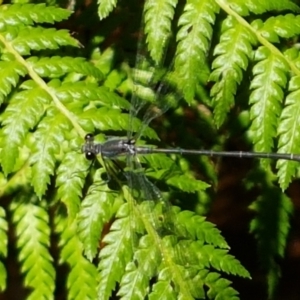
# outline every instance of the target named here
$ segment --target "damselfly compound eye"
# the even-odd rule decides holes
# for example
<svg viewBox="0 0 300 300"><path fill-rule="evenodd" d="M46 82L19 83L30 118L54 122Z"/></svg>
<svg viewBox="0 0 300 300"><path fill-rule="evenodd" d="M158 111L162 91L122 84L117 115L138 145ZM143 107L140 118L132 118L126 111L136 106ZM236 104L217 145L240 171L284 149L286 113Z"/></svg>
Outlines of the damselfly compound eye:
<svg viewBox="0 0 300 300"><path fill-rule="evenodd" d="M93 134L89 133L85 136L85 141L88 142L93 140L94 138Z"/></svg>
<svg viewBox="0 0 300 300"><path fill-rule="evenodd" d="M91 152L86 152L85 155L86 159L89 160L93 160L95 158L95 154Z"/></svg>

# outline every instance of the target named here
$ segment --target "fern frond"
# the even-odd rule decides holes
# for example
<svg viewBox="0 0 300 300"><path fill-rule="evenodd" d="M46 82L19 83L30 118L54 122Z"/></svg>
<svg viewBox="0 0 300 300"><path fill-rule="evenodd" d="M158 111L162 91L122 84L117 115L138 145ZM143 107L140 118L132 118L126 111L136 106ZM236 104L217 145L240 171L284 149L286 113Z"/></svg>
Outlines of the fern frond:
<svg viewBox="0 0 300 300"><path fill-rule="evenodd" d="M196 215L195 213L188 211L183 211L179 213L176 213L178 225L179 227L183 226L185 230L190 236L193 240L197 240L202 241L208 244L212 244L215 247L226 249L230 249L224 238L214 224L206 221L204 217Z"/></svg>
<svg viewBox="0 0 300 300"><path fill-rule="evenodd" d="M231 17L227 17L222 26L222 32L220 42L216 47L214 51L215 60L212 64L213 69L209 79L215 83L211 91L211 93L214 109L214 119L218 127L222 125L229 110L234 104L234 97L237 91L237 87L241 82L243 78L243 72L247 69L249 60L251 56L252 46L255 42L255 40L251 32Z"/></svg>
<svg viewBox="0 0 300 300"><path fill-rule="evenodd" d="M3 132L3 138L2 142L3 146L3 152L1 156L1 161L4 172L7 174L13 170L16 158L18 155L18 148L24 140L25 136L28 132L31 129L35 126L45 111L45 106L49 101L49 97L45 92L45 91L37 87L34 82L29 81L24 86L26 89L30 87L31 89L22 91L11 98L10 102L2 116L2 124L4 125ZM15 118L17 114L19 118Z"/></svg>
<svg viewBox="0 0 300 300"><path fill-rule="evenodd" d="M55 222L56 230L60 237L59 245L61 249L60 259L60 263L64 263L68 264L71 270L70 271L67 282L68 294L69 298L77 300L84 299L96 299L97 297L96 293L97 281L97 271L95 266L82 256L82 245L78 238L76 234L76 223L71 221L67 218L63 217L63 213L56 216Z"/></svg>
<svg viewBox="0 0 300 300"><path fill-rule="evenodd" d="M112 208L114 203L114 199L115 195L109 191L107 187L102 185L98 186L91 186L89 194L82 201L80 210L77 216L78 235L80 239L84 246L84 252L86 257L91 261L93 260L95 256L98 252L99 241L101 238L101 234L103 230L103 226L111 219L112 215Z"/></svg>
<svg viewBox="0 0 300 300"><path fill-rule="evenodd" d="M150 155L141 156L141 162L143 162L147 163L153 168L157 169L161 169L165 170L170 169L173 167L174 167L174 160L168 156L167 155L149 154Z"/></svg>
<svg viewBox="0 0 300 300"><path fill-rule="evenodd" d="M271 180L273 179L273 175L270 175L263 180L265 181L264 189L261 196L249 207L256 212L256 217L250 222L250 229L258 241L258 250L262 265L267 272L268 288L268 292L270 299L274 295L280 275L279 267L276 261L276 257L284 257L285 248L290 227L290 218L293 211L291 200L277 189L273 188Z"/></svg>
<svg viewBox="0 0 300 300"><path fill-rule="evenodd" d="M6 215L6 214L5 210L1 207L0 208L0 252L1 258L7 257L7 253L8 249L7 250L8 242L8 238L7 234L8 226L7 220L5 219ZM7 272L5 266L1 260L0 262L0 290L3 291L5 290L6 286Z"/></svg>
<svg viewBox="0 0 300 300"><path fill-rule="evenodd" d="M284 0L282 1L278 0L274 1L263 0L259 2L250 0L243 1L243 0L231 0L221 4L232 6L240 15L245 16L249 15L251 11L252 12L256 14L260 14L271 11L278 11L291 10L289 11L299 12L299 7L294 3L288 0Z"/></svg>
<svg viewBox="0 0 300 300"><path fill-rule="evenodd" d="M26 72L26 70L19 62L15 61L13 57L9 56L10 57L4 57L5 60L1 61L0 62L0 70L2 75L0 79L0 105L8 94L11 92L13 88L15 88L18 82L19 82L20 76L25 76Z"/></svg>
<svg viewBox="0 0 300 300"><path fill-rule="evenodd" d="M57 7L51 6L47 6L43 3L37 4L26 3L22 4L17 3L13 5L0 5L0 20L1 28L4 24L11 25L32 25L35 23L48 23L52 24L66 19L71 15L70 11Z"/></svg>
<svg viewBox="0 0 300 300"><path fill-rule="evenodd" d="M150 299L154 297L158 292L160 288L164 287L164 290L161 296L165 295L169 295L175 297L176 293L171 285L172 277L162 276L161 273L167 273L166 269L161 268L164 268L163 261L161 261L160 256L159 249L152 239L150 235L145 235L140 239L139 246L137 250L134 255L137 265L134 263L129 263L126 267L126 273L121 282L121 287L118 294L126 298L133 298L137 297L141 299L148 294ZM156 273L160 269L158 281L154 287L154 292L149 293L149 281ZM157 285L161 282L159 281L163 281L163 285Z"/></svg>
<svg viewBox="0 0 300 300"><path fill-rule="evenodd" d="M209 288L208 292L207 293L208 297L212 299L230 299L237 300L239 299L237 291L236 291L231 287L230 286L231 282L230 281L223 278L220 278L220 275L216 273L211 273L202 278L204 282Z"/></svg>
<svg viewBox="0 0 300 300"><path fill-rule="evenodd" d="M116 5L117 4L117 0L99 0L97 1L99 5L98 10L98 14L100 18L101 19L102 19L106 18Z"/></svg>
<svg viewBox="0 0 300 300"><path fill-rule="evenodd" d="M49 253L50 239L49 217L45 209L42 205L37 205L33 203L37 201L35 197L23 192L23 193L16 196L10 207L13 221L16 226L17 246L19 250L19 259L22 264L20 269L25 276L24 281L25 286L31 288L32 292L28 298L31 299L52 298L55 287L55 270L52 263L53 259Z"/></svg>
<svg viewBox="0 0 300 300"><path fill-rule="evenodd" d="M298 125L300 121L299 119L300 109L298 98L300 95L300 77L298 74L297 76L293 76L289 84L289 95L286 97L285 102L286 105L282 112L280 120L279 129L278 127L279 140L278 144L279 148L279 152L297 153L299 148L300 139L299 135L297 131ZM276 166L278 170L279 182L282 189L286 189L291 180L291 178L295 175L298 168L298 162L286 162L282 160L279 160Z"/></svg>
<svg viewBox="0 0 300 300"><path fill-rule="evenodd" d="M112 129L115 130L127 130L129 125L128 124L128 118L129 118L128 114L120 113L120 111L115 109L109 109L105 107L102 107L97 109L92 108L83 112L80 116L82 122L87 121L92 122L94 128L99 129L100 131ZM158 139L157 134L151 128L147 128L143 133L144 136L149 138ZM133 127L136 131L142 123L139 119L135 119L133 125Z"/></svg>
<svg viewBox="0 0 300 300"><path fill-rule="evenodd" d="M163 205L155 205L152 203L147 201L135 206L134 206L130 212L130 219L134 218L136 221L131 226L131 230L136 229L139 234L143 234L145 236L139 240L139 248L134 253L134 263L136 260L139 268L130 269L130 273L124 275L126 284L128 282L127 275L130 278L143 278L142 281L135 282L136 286L134 290L134 294L138 293L142 295L145 290L145 282L149 281L151 277L158 273L158 271L165 269L167 270L169 285L175 284L173 288L179 298L188 299L193 299L190 288L189 281L186 281L183 275L181 268L177 264L177 257L174 252L176 239L173 235L161 236L160 237L158 228L163 221L158 216L162 214ZM127 190L124 188L125 198L128 202L129 209L132 204L130 201L133 201L132 195L128 194ZM129 287L129 291L131 291L131 287ZM163 231L163 225L161 229Z"/></svg>
<svg viewBox="0 0 300 300"><path fill-rule="evenodd" d="M9 43L19 54L24 55L29 55L32 50L37 50L52 49L54 50L60 48L60 46L64 46L71 45L69 46L79 47L78 41L71 37L67 30L58 30L51 28L46 29L39 27L24 27L26 28L21 27L20 29L15 29L7 28L8 32L6 38L8 39L12 31L16 31L14 32L15 38ZM5 35L5 31L3 34Z"/></svg>
<svg viewBox="0 0 300 300"><path fill-rule="evenodd" d="M153 286L153 290L151 294L149 295L149 299L152 300L159 299L157 298L161 297L165 299L177 299L176 294L172 288L169 281L165 279L161 273L160 274L159 278L158 276L159 281Z"/></svg>
<svg viewBox="0 0 300 300"><path fill-rule="evenodd" d="M141 228L138 224L140 238L138 248L134 248L133 257L127 255L127 259L134 259L128 263L121 281L118 295L130 299L134 298L143 299L147 294L147 288L151 279L157 274L164 272L164 276L159 275L158 281L162 280L162 284L157 286L166 288L166 293L172 295L177 295L177 298L188 299L193 299L194 293L200 293L193 290L200 288L204 281L196 282L198 274L195 278L188 278L184 277L182 271L185 264L196 267L199 273L203 267L203 263L210 261L213 267L231 274L238 274L242 276L249 277L249 273L230 255L224 255L226 251L215 249L212 245L203 246L204 240L200 231L198 235L202 237L201 243L193 243L193 247L190 246L192 241L190 239L198 240L197 233L193 232L196 228L193 223L196 221L206 223L207 228L212 225L206 222L198 216L190 217L187 212L183 212L176 215L182 217L177 220L175 225L178 227L178 232L183 232L182 228L189 231L190 238L184 242L184 247L181 247L181 242L176 246L178 242L176 237L173 232L162 238L153 228L153 224L161 222L158 216L158 220L154 220L150 213L157 209L149 203L144 202L140 205L133 208L133 210L130 214L130 218L136 218L134 224L139 223L143 224ZM217 293L224 293L230 295L237 295L236 291L229 287L230 282L225 280L226 286L223 291L219 286L223 279L218 275L216 282L207 282L208 286ZM207 240L212 240L216 243L225 247L228 247L226 243L218 231L213 229L211 233L214 237L208 236ZM204 260L199 251L203 251L207 250L208 255L212 255L209 259ZM111 249L105 246L102 252L107 253L119 248L119 244ZM110 237L113 232L115 241L119 241L115 231L112 231L106 237ZM124 217L114 222L113 227L120 222L125 222ZM210 265L206 265L207 271L206 275L209 279L210 269ZM199 256L200 264L195 264L195 257ZM130 241L130 237L124 234L122 236ZM191 280L195 281L196 286L192 287ZM184 250L184 252L177 252L177 249ZM133 229L129 220L128 226ZM200 248L194 247L196 244ZM131 248L129 243L127 247Z"/></svg>
<svg viewBox="0 0 300 300"><path fill-rule="evenodd" d="M69 152L64 157L60 165L57 170L56 186L58 189L57 195L61 201L65 204L67 209L69 218L73 220L78 212L80 207L80 199L82 195L82 189L84 185L84 180L86 176L86 172L88 168L85 158L83 157L81 153L77 153Z"/></svg>
<svg viewBox="0 0 300 300"><path fill-rule="evenodd" d="M271 42L276 43L280 42L280 38L291 38L299 35L300 31L300 17L293 14L288 14L286 15L282 15L271 17L264 22L261 22L261 26L259 26L259 30L262 36L267 39ZM258 22L255 22L255 27Z"/></svg>
<svg viewBox="0 0 300 300"><path fill-rule="evenodd" d="M141 159L142 162L147 162L147 164L153 168L146 171L146 175L154 178L160 180L166 180L167 184L176 188L182 191L192 193L198 191L202 191L208 188L209 186L208 184L202 181L194 179L192 175L186 174L182 174L182 170L176 166L174 160L166 155L161 155L153 154L151 155L142 156Z"/></svg>
<svg viewBox="0 0 300 300"><path fill-rule="evenodd" d="M50 182L50 175L54 174L56 160L55 156L59 154L60 150L60 146L64 140L63 132L70 130L70 125L67 121L64 115L60 114L56 109L48 109L47 114L39 124L37 129L34 134L35 140L33 147L33 150L31 158L32 170L32 184L36 193L38 197L44 196L47 186Z"/></svg>
<svg viewBox="0 0 300 300"><path fill-rule="evenodd" d="M167 183L171 186L173 186L177 188L182 191L191 193L199 191L202 191L208 188L209 186L208 184L199 180L196 180L190 176L183 174L185 175L181 175L173 176L167 180Z"/></svg>
<svg viewBox="0 0 300 300"><path fill-rule="evenodd" d="M212 26L215 20L215 15L218 11L218 7L216 3L212 1L202 1L194 0L196 1L191 1L185 6L184 11L178 22L180 29L176 38L178 43L176 52L175 67L180 77L181 81L182 90L186 101L191 102L195 96L196 88L203 75L204 71L203 69L207 69L206 62L206 57L212 36ZM208 74L204 74L206 75L203 81L207 81Z"/></svg>
<svg viewBox="0 0 300 300"><path fill-rule="evenodd" d="M66 57L55 56L51 57L41 57L43 58L35 57L30 57L27 61L29 64L35 71L38 75L42 77L55 78L59 78L69 73L74 72L87 76L91 76L100 80L104 77L103 76L99 69L95 67L84 59L79 57L75 58L71 57Z"/></svg>
<svg viewBox="0 0 300 300"><path fill-rule="evenodd" d="M145 32L147 35L147 42L150 55L156 64L160 65L164 57L165 49L171 34L171 21L174 15L174 10L177 0L149 0L151 1L146 1L144 9L145 28Z"/></svg>
<svg viewBox="0 0 300 300"><path fill-rule="evenodd" d="M273 146L273 140L276 135L277 122L278 118L281 113L281 102L283 98L285 88L287 81L287 74L286 69L288 69L287 63L281 58L264 47L260 47L255 53L255 60L259 62L253 68L254 79L251 83L251 87L254 91L250 94L249 103L252 105L250 113L250 117L252 120L251 129L253 132L253 137L252 135L255 150L261 152L272 152Z"/></svg>
<svg viewBox="0 0 300 300"><path fill-rule="evenodd" d="M246 278L250 278L249 272L242 266L240 262L236 260L233 256L228 254L228 250L214 248L212 245L203 245L203 242L195 242L193 245L197 254L199 260L199 264L208 263L207 267L211 266L218 271L222 271L228 274L238 275Z"/></svg>
<svg viewBox="0 0 300 300"><path fill-rule="evenodd" d="M117 220L112 225L108 234L104 237L103 242L106 246L100 251L99 256L100 262L98 266L99 272L98 298L103 300L108 299L115 288L117 282L120 282L122 277L124 274L126 265L131 261L133 253L131 235L131 222L129 218L128 207L126 205L121 206L116 215Z"/></svg>
<svg viewBox="0 0 300 300"><path fill-rule="evenodd" d="M125 109L129 108L129 103L125 99L110 91L106 87L102 86L98 86L94 83L90 83L85 81L73 82L60 82L54 81L53 83L57 97L64 103L69 102L73 103L74 102L78 103L81 107L89 104L108 106L113 106L119 107ZM53 68L57 68L54 65Z"/></svg>

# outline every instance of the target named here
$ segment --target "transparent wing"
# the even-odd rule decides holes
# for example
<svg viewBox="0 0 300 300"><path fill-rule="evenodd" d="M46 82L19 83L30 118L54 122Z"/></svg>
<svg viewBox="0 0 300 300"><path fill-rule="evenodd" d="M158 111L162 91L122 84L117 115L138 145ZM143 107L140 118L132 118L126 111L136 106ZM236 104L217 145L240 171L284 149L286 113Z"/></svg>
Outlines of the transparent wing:
<svg viewBox="0 0 300 300"><path fill-rule="evenodd" d="M167 72L163 76L160 81L157 85L154 91L154 97L155 101L148 107L143 117L142 125L139 130L132 139L138 140L146 128L152 120L156 118L165 113L168 109L172 107L176 107L179 101L182 97L179 91L176 90L175 84L174 77L171 72ZM173 85L170 80L173 76Z"/></svg>
<svg viewBox="0 0 300 300"><path fill-rule="evenodd" d="M181 97L180 93L176 90L177 84L175 73L173 72L174 68L174 59L166 69L164 66L165 57L169 39L169 36L166 34L163 53L161 61L156 62L151 58L146 39L147 39L144 29L144 17L143 15L141 28L139 34L138 48L135 66L132 73L133 91L131 102L129 126L128 135L127 134L128 139L138 139L142 134L145 129L154 118L158 117L168 110L171 107L175 107ZM135 135L133 133L133 127L134 118L143 110L144 113L143 124Z"/></svg>
<svg viewBox="0 0 300 300"><path fill-rule="evenodd" d="M162 237L166 234L175 234L174 223L176 216L173 212L172 208L169 202L163 199L162 195L159 189L145 176L145 172L136 155L128 155L127 160L127 165L131 166L126 172L126 176L134 204L138 205L144 202L152 202L148 205L157 206L158 211L148 211L148 215L154 228Z"/></svg>
<svg viewBox="0 0 300 300"><path fill-rule="evenodd" d="M125 173L128 183L128 185L131 190L131 192L136 201L139 202L144 201L142 200L156 201L162 198L161 195L160 190L152 183L149 180L145 175L145 172L136 155L132 154L133 155L127 155L127 169Z"/></svg>
<svg viewBox="0 0 300 300"><path fill-rule="evenodd" d="M149 85L153 72L153 62L150 58L149 53L147 50L146 39L144 32L144 18L142 17L141 25L139 35L135 66L132 72L132 78L133 88L131 100L131 105L129 118L129 122L128 139L132 139L133 125L133 119L137 116L139 112L145 105L147 103L146 90L140 87L145 87Z"/></svg>

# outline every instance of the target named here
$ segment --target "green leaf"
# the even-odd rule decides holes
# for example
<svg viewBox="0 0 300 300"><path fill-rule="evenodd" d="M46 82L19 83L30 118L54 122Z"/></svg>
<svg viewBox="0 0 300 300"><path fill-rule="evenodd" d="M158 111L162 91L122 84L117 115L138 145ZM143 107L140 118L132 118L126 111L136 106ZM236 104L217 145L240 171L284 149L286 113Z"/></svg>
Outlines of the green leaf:
<svg viewBox="0 0 300 300"><path fill-rule="evenodd" d="M100 80L104 77L101 72L84 58L78 57L75 58L66 56L64 57L56 56L51 57L43 57L39 59L38 57L30 57L27 61L37 74L42 77L50 77L52 78L61 77L71 72L75 72L84 75L88 76L92 76Z"/></svg>
<svg viewBox="0 0 300 300"><path fill-rule="evenodd" d="M99 241L101 240L101 234L103 230L103 226L111 219L112 215L112 211L111 207L113 206L114 200L115 195L109 191L104 185L100 185L96 183L96 186L91 186L89 194L82 201L80 210L77 217L78 229L77 228L78 235L80 239L84 246L84 252L88 260L92 261L98 252Z"/></svg>
<svg viewBox="0 0 300 300"><path fill-rule="evenodd" d="M157 271L157 268L161 265L160 255L156 246L149 235L145 235L140 239L139 246L137 250L134 255L134 259L137 263L138 266L134 263L131 262L126 266L125 273L120 284L120 289L118 294L124 298L138 298L142 299L146 296L150 278L154 276Z"/></svg>
<svg viewBox="0 0 300 300"><path fill-rule="evenodd" d="M196 180L190 176L183 174L185 175L181 175L173 176L167 180L167 182L168 184L177 188L182 191L193 193L191 192L201 191L206 189L210 186L208 184L202 181L198 180Z"/></svg>
<svg viewBox="0 0 300 300"><path fill-rule="evenodd" d="M300 94L300 76L293 76L289 84L289 93L285 101L286 106L284 108L281 115L280 120L279 129L278 127L279 140L278 144L279 148L278 152L283 153L299 153L300 138L297 131L298 125L300 121L299 117L300 111L299 101L298 101ZM282 189L286 189L292 178L295 175L298 168L298 162L279 160L276 166L278 170L279 182Z"/></svg>
<svg viewBox="0 0 300 300"><path fill-rule="evenodd" d="M233 288L229 286L231 283L230 281L222 278L220 278L220 275L216 273L209 273L204 280L205 284L209 287L208 293L207 294L209 298L214 299L230 299L237 300L239 299L238 294Z"/></svg>
<svg viewBox="0 0 300 300"><path fill-rule="evenodd" d="M141 162L145 162L153 168L158 169L163 169L167 170L173 168L174 168L175 164L174 160L168 156L163 154L150 154L142 156L141 157Z"/></svg>
<svg viewBox="0 0 300 300"><path fill-rule="evenodd" d="M69 130L70 126L67 121L64 115L60 114L56 109L48 109L47 114L39 125L34 135L35 139L32 156L31 157L31 164L33 164L32 171L32 184L36 193L38 197L44 196L47 186L50 182L50 175L53 175L56 161L56 157L55 156L59 154L61 150L61 145L64 140L63 132Z"/></svg>
<svg viewBox="0 0 300 300"><path fill-rule="evenodd" d="M288 197L280 192L279 188L274 189L272 183L273 175L268 174L265 178L262 178L261 182L264 183L264 188L261 194L250 207L257 214L250 224L250 230L254 235L258 242L258 251L262 266L267 273L268 285L268 294L270 298L274 296L276 291L276 287L281 274L277 261L276 263L278 257L284 257L288 235L289 235L290 226L290 219L293 211L292 202Z"/></svg>
<svg viewBox="0 0 300 300"><path fill-rule="evenodd" d="M68 294L69 298L77 300L84 299L96 299L97 274L97 270L95 266L82 256L82 245L78 238L76 234L76 223L71 221L67 219L62 215L58 214L56 217L55 222L56 231L59 235L60 238L59 245L61 249L60 258L60 263L67 263L70 268L70 272L68 276L67 282Z"/></svg>
<svg viewBox="0 0 300 300"><path fill-rule="evenodd" d="M0 253L1 257L6 257L7 255L7 249L8 239L7 235L8 225L6 218L6 213L4 209L5 208L0 207ZM0 285L1 287L3 286L1 285Z"/></svg>
<svg viewBox="0 0 300 300"><path fill-rule="evenodd" d="M1 206L0 209L0 252L1 258L7 256L8 238L7 234L8 228L8 224L6 218L5 220L6 215L5 211ZM1 261L0 264L0 290L3 291L6 289L7 272L5 266Z"/></svg>
<svg viewBox="0 0 300 300"><path fill-rule="evenodd" d="M177 3L177 0L158 0L154 1L146 1L144 9L145 28L145 32L147 35L147 42L151 57L155 63L159 65L164 57L164 52L171 34L171 21L174 15L174 9Z"/></svg>
<svg viewBox="0 0 300 300"><path fill-rule="evenodd" d="M257 14L261 14L265 12L272 11L281 11L290 10L295 12L299 12L299 8L296 4L289 0L282 0L284 1L279 0L273 1L263 0L259 2L258 2L254 0L245 0L247 1L239 0L229 0L231 1L227 1L226 5L232 5L236 11L240 14L245 16L249 15L249 11L254 13Z"/></svg>
<svg viewBox="0 0 300 300"><path fill-rule="evenodd" d="M159 299L160 297L164 299L170 300L174 299L174 300L178 299L176 296L176 294L168 281L160 281L154 285L152 293L149 295L149 299L152 300Z"/></svg>
<svg viewBox="0 0 300 300"><path fill-rule="evenodd" d="M99 129L100 131L111 130L127 130L130 124L128 123L129 118L128 114L121 113L119 110L113 109L109 109L105 107L102 107L98 109L91 109L87 110L80 115L82 121L83 123L85 119L93 123L93 127ZM157 139L158 138L156 134L152 129L148 128L143 132L143 135L153 139ZM139 119L133 119L133 128L136 132L142 123Z"/></svg>
<svg viewBox="0 0 300 300"><path fill-rule="evenodd" d="M16 3L12 5L9 4L0 6L0 28L5 24L10 25L17 25L21 24L28 25L33 25L33 23L48 23L53 24L54 22L58 22L68 18L72 11L52 6L47 6L43 3L36 4L26 3L20 4Z"/></svg>
<svg viewBox="0 0 300 300"><path fill-rule="evenodd" d="M99 271L99 275L98 296L99 300L109 298L114 290L117 282L119 282L124 274L126 265L131 261L133 253L131 235L131 222L129 218L127 206L121 206L116 216L118 218L113 223L108 234L106 234L103 240L105 247L100 250L99 257L100 261L98 267Z"/></svg>
<svg viewBox="0 0 300 300"><path fill-rule="evenodd" d="M30 287L33 291L27 299L31 299L52 298L55 287L55 270L52 263L53 259L50 254L49 250L50 242L50 238L49 217L44 207L34 204L37 199L29 194L23 193L16 196L10 207L13 221L16 227L17 245L19 252L19 260L21 263L21 270L25 277L24 280L25 287Z"/></svg>
<svg viewBox="0 0 300 300"><path fill-rule="evenodd" d="M300 31L300 17L292 14L286 14L288 15L283 15L275 16L271 17L264 22L262 27L259 30L262 36L269 40L270 41L275 43L280 42L280 38L292 38L295 36L299 35Z"/></svg>
<svg viewBox="0 0 300 300"><path fill-rule="evenodd" d="M45 104L49 102L49 96L42 89L34 87L33 89L17 93L11 100L4 113L2 114L3 136L2 144L4 145L1 157L1 162L5 173L8 174L13 170L16 159L18 155L18 148L24 140L25 136L29 130L35 126L45 111ZM17 114L18 118L15 118Z"/></svg>
<svg viewBox="0 0 300 300"><path fill-rule="evenodd" d="M211 244L216 247L222 248L229 249L229 247L224 238L214 224L206 221L204 217L196 215L195 213L188 211L183 211L175 214L177 218L176 222L178 227L183 227L193 240L199 240Z"/></svg>
<svg viewBox="0 0 300 300"><path fill-rule="evenodd" d="M78 212L80 207L80 203L82 194L82 189L84 185L84 181L88 167L86 160L81 153L68 152L64 157L57 171L56 187L58 187L58 191L57 196L66 206L70 219L73 220Z"/></svg>
<svg viewBox="0 0 300 300"><path fill-rule="evenodd" d="M200 79L201 70L205 65L207 52L209 48L209 44L212 37L212 26L215 21L215 15L218 11L218 5L212 1L189 1L184 8L184 12L181 16L178 23L180 29L177 35L177 39L178 43L175 62L175 69L178 70L185 99L190 103L191 103L195 95L197 86Z"/></svg>
<svg viewBox="0 0 300 300"><path fill-rule="evenodd" d="M16 61L9 60L7 61L0 61L0 70L2 75L0 79L0 103L2 103L6 96L11 92L13 88L15 88L20 79L20 76L24 76L27 73L25 68L18 62Z"/></svg>
<svg viewBox="0 0 300 300"><path fill-rule="evenodd" d="M0 264L0 290L3 291L6 289L7 273L6 268L5 270L5 266L1 261Z"/></svg>
<svg viewBox="0 0 300 300"><path fill-rule="evenodd" d="M225 272L228 274L238 275L244 277L250 278L249 272L243 267L239 261L235 259L232 255L227 254L229 250L220 249L216 249L210 245L204 245L200 242L196 242L194 245L199 261L208 261L211 266L217 270Z"/></svg>
<svg viewBox="0 0 300 300"><path fill-rule="evenodd" d="M21 55L29 55L33 49L38 51L45 49L57 49L61 46L72 46L77 47L79 46L78 41L71 37L67 30L56 30L52 28L47 29L39 27L28 27L24 28L20 28L16 33L16 36L11 43L14 49Z"/></svg>
<svg viewBox="0 0 300 300"><path fill-rule="evenodd" d="M120 108L129 109L130 105L125 99L110 91L106 87L102 86L99 87L95 84L84 82L66 82L60 83L55 82L56 86L54 87L56 92L57 97L64 103L69 102L73 103L75 102L80 104L83 106L91 103L95 103L95 105L108 106L115 106Z"/></svg>
<svg viewBox="0 0 300 300"><path fill-rule="evenodd" d="M117 4L117 0L99 0L97 1L99 5L98 10L98 14L100 18L101 19L102 19L106 18L116 5Z"/></svg>
<svg viewBox="0 0 300 300"><path fill-rule="evenodd" d="M211 91L211 96L213 97L214 115L214 119L218 127L222 125L225 119L226 115L234 104L234 98L237 91L237 87L241 82L243 78L243 72L248 68L248 61L251 55L252 45L255 41L252 33L239 23L233 17L227 17L222 25L222 32L219 44L215 48L214 53L215 59L212 64L213 71L210 76L210 80L215 83Z"/></svg>
<svg viewBox="0 0 300 300"><path fill-rule="evenodd" d="M253 91L250 96L250 100L249 101L252 105L250 113L250 117L253 121L251 125L251 129L254 133L252 137L255 145L255 150L261 152L271 152L273 148L273 140L276 135L276 130L278 123L278 118L281 112L281 104L285 87L287 82L287 75L286 68L288 67L285 61L280 57L271 53L266 47L260 47L255 54L255 58L258 62L253 69L254 78L250 87Z"/></svg>

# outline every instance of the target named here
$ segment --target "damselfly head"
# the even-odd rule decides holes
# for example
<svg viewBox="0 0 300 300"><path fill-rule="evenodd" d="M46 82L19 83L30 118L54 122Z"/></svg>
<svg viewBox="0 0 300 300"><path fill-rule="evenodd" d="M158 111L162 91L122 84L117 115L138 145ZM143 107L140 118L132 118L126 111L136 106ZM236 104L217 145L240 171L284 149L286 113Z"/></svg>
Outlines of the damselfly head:
<svg viewBox="0 0 300 300"><path fill-rule="evenodd" d="M82 147L82 153L85 153L85 156L87 160L94 160L96 156L94 142L94 135L90 133L88 133L85 137L85 143Z"/></svg>

